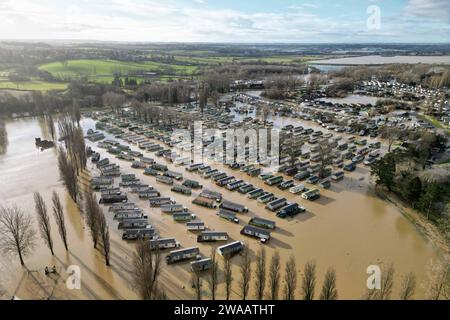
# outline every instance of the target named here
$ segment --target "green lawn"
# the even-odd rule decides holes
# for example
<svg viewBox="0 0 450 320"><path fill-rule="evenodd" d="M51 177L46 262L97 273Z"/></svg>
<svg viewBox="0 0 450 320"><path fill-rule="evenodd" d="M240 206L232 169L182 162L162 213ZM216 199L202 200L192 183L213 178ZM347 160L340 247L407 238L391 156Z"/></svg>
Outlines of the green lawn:
<svg viewBox="0 0 450 320"><path fill-rule="evenodd" d="M35 80L15 83L8 81L0 80L0 89L6 89L26 91L42 91L59 90L63 90L67 89L67 83L52 83L43 81Z"/></svg>
<svg viewBox="0 0 450 320"><path fill-rule="evenodd" d="M114 74L119 73L124 76L134 72L142 71L149 72L154 72L163 75L173 74L176 75L194 75L197 71L197 66L186 66L172 65L150 61L142 63L126 62L111 60L70 60L65 64L58 62L49 63L38 67L42 70L48 71L55 76L63 78L71 78L88 77L91 81L106 82L111 82Z"/></svg>
<svg viewBox="0 0 450 320"><path fill-rule="evenodd" d="M449 136L450 134L450 128L447 126L446 126L437 119L435 117L427 115L423 115L418 117L423 119L423 120L428 122L434 126L439 129L443 129Z"/></svg>

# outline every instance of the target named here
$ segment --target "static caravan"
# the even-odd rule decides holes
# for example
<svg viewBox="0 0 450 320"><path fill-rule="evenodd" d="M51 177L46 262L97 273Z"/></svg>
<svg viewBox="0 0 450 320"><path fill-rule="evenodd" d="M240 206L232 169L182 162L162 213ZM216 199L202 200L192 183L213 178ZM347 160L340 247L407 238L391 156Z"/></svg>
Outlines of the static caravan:
<svg viewBox="0 0 450 320"><path fill-rule="evenodd" d="M138 195L140 199L148 199L158 197L160 197L161 193L156 190L148 189L147 190L143 190L138 192Z"/></svg>
<svg viewBox="0 0 450 320"><path fill-rule="evenodd" d="M253 217L249 222L249 224L254 226L266 229L270 229L272 230L276 228L276 222L269 220L257 217Z"/></svg>
<svg viewBox="0 0 450 320"><path fill-rule="evenodd" d="M198 189L202 188L202 185L198 182L194 180L193 180L188 179L184 181L182 185L186 187L188 187L194 189Z"/></svg>
<svg viewBox="0 0 450 320"><path fill-rule="evenodd" d="M298 214L306 211L305 208L304 208L300 206L296 203L292 203L284 207L276 213L277 217L282 218L293 217Z"/></svg>
<svg viewBox="0 0 450 320"><path fill-rule="evenodd" d="M179 222L188 221L196 219L196 215L190 212L185 211L183 212L177 212L173 213L172 218L173 216L173 220Z"/></svg>
<svg viewBox="0 0 450 320"><path fill-rule="evenodd" d="M146 219L124 219L120 221L118 225L118 229L136 229L147 228L148 224L148 220Z"/></svg>
<svg viewBox="0 0 450 320"><path fill-rule="evenodd" d="M172 171L166 171L164 174L164 176L172 178L176 180L181 180L183 179L183 175L180 173Z"/></svg>
<svg viewBox="0 0 450 320"><path fill-rule="evenodd" d="M236 213L233 212L228 210L222 209L220 209L218 213L218 215L222 218L231 222L238 223L239 223L239 219L236 217Z"/></svg>
<svg viewBox="0 0 450 320"><path fill-rule="evenodd" d="M265 185L266 184L270 186L274 186L283 182L283 177L281 176L274 176L276 177L269 178L269 179L265 181Z"/></svg>
<svg viewBox="0 0 450 320"><path fill-rule="evenodd" d="M228 176L230 177L226 177L217 181L216 184L217 185L221 187L225 186L230 183L234 182L236 180L234 176Z"/></svg>
<svg viewBox="0 0 450 320"><path fill-rule="evenodd" d="M183 212L187 211L187 208L180 204L172 204L168 205L162 205L161 207L161 211L164 213L168 213Z"/></svg>
<svg viewBox="0 0 450 320"><path fill-rule="evenodd" d="M262 243L266 243L270 238L270 232L266 230L262 229L256 227L251 225L247 225L241 230L241 234L254 237L257 238L259 238Z"/></svg>
<svg viewBox="0 0 450 320"><path fill-rule="evenodd" d="M156 163L152 164L150 168L155 170L158 171L164 172L168 171L168 167L167 166L162 164L161 164Z"/></svg>
<svg viewBox="0 0 450 320"><path fill-rule="evenodd" d="M172 192L179 193L190 196L191 194L192 196L192 192L191 188L183 186L184 185L174 185L171 189Z"/></svg>
<svg viewBox="0 0 450 320"><path fill-rule="evenodd" d="M102 189L101 192L102 195L120 195L121 193L121 189L119 188L109 188L105 189Z"/></svg>
<svg viewBox="0 0 450 320"><path fill-rule="evenodd" d="M218 171L218 169L211 169L207 171L202 174L203 178L207 179L210 178L214 177L215 176L222 175L223 173Z"/></svg>
<svg viewBox="0 0 450 320"><path fill-rule="evenodd" d="M114 215L114 219L117 220L136 219L145 219L149 218L147 216L143 214L143 212L139 210L134 210L136 211L120 211L115 213Z"/></svg>
<svg viewBox="0 0 450 320"><path fill-rule="evenodd" d="M226 188L231 191L234 191L247 183L242 180L237 180L237 181L227 184Z"/></svg>
<svg viewBox="0 0 450 320"><path fill-rule="evenodd" d="M127 240L131 240L144 239L144 240L148 239L152 239L156 236L156 232L155 229L150 228L146 228L142 229L125 229L122 235L122 239Z"/></svg>
<svg viewBox="0 0 450 320"><path fill-rule="evenodd" d="M197 272L209 270L212 266L213 265L212 260L211 258L206 258L191 262L191 268L192 272Z"/></svg>
<svg viewBox="0 0 450 320"><path fill-rule="evenodd" d="M273 212L281 208L286 205L287 201L285 198L279 198L277 199L272 201L267 204L265 208Z"/></svg>
<svg viewBox="0 0 450 320"><path fill-rule="evenodd" d="M173 179L169 177L163 176L157 176L156 179L156 181L164 184L171 185L174 183Z"/></svg>
<svg viewBox="0 0 450 320"><path fill-rule="evenodd" d="M272 201L276 198L274 194L269 192L266 192L261 195L261 196L257 198L257 201L263 204L265 204Z"/></svg>
<svg viewBox="0 0 450 320"><path fill-rule="evenodd" d="M264 192L264 190L262 189L258 189L254 190L248 193L247 196L250 199L255 199L261 196Z"/></svg>
<svg viewBox="0 0 450 320"><path fill-rule="evenodd" d="M261 168L255 168L250 170L247 172L247 176L248 175L252 177L255 177L261 174L262 171Z"/></svg>
<svg viewBox="0 0 450 320"><path fill-rule="evenodd" d="M146 168L144 171L144 175L153 176L158 176L159 174L159 172L158 171L151 168Z"/></svg>
<svg viewBox="0 0 450 320"><path fill-rule="evenodd" d="M200 196L196 198L191 202L193 203L197 205L198 205L209 208L215 208L217 207L216 202L212 199L207 198Z"/></svg>
<svg viewBox="0 0 450 320"><path fill-rule="evenodd" d="M204 222L198 221L189 221L191 222L187 222L186 225L188 231L200 231L205 230L205 226Z"/></svg>
<svg viewBox="0 0 450 320"><path fill-rule="evenodd" d="M131 167L135 169L145 169L147 166L147 164L141 161L134 161L133 163L132 161Z"/></svg>
<svg viewBox="0 0 450 320"><path fill-rule="evenodd" d="M189 165L186 169L186 171L191 172L199 171L198 170L199 168L203 166L203 164L193 164Z"/></svg>
<svg viewBox="0 0 450 320"><path fill-rule="evenodd" d="M217 202L221 202L222 200L222 194L218 192L211 191L206 189L205 189L201 192L200 196L203 197L211 199L216 201Z"/></svg>
<svg viewBox="0 0 450 320"><path fill-rule="evenodd" d="M146 157L142 157L141 160L143 162L148 165L151 165L155 163L154 159Z"/></svg>
<svg viewBox="0 0 450 320"><path fill-rule="evenodd" d="M217 251L221 256L228 257L238 253L239 252L244 248L244 243L240 241L237 241L218 247Z"/></svg>
<svg viewBox="0 0 450 320"><path fill-rule="evenodd" d="M177 248L180 246L179 242L178 242L173 238L159 238L161 239L150 240L149 243L150 250L160 250Z"/></svg>
<svg viewBox="0 0 450 320"><path fill-rule="evenodd" d="M197 242L210 242L223 241L227 241L228 239L229 238L227 233L226 232L208 231L203 231L197 238Z"/></svg>
<svg viewBox="0 0 450 320"><path fill-rule="evenodd" d="M246 183L246 184L240 187L239 186L238 192L244 194L246 194L254 190L255 190L255 188L252 184Z"/></svg>
<svg viewBox="0 0 450 320"><path fill-rule="evenodd" d="M224 201L220 206L220 208L240 213L244 213L248 212L248 208L242 205L228 201Z"/></svg>
<svg viewBox="0 0 450 320"><path fill-rule="evenodd" d="M116 212L122 210L139 210L139 209L136 204L131 202L126 202L128 203L116 203L109 207L109 211L112 212Z"/></svg>
<svg viewBox="0 0 450 320"><path fill-rule="evenodd" d="M99 201L99 203L104 204L110 204L126 202L128 201L128 199L127 195L102 195Z"/></svg>
<svg viewBox="0 0 450 320"><path fill-rule="evenodd" d="M158 198L153 198L149 199L150 208L151 207L160 207L163 205L173 204L174 202L171 198L167 197L156 197Z"/></svg>
<svg viewBox="0 0 450 320"><path fill-rule="evenodd" d="M178 250L171 251L166 257L166 261L168 264L172 264L178 262L192 259L200 257L199 256L200 252L198 247L193 247L189 248L186 248Z"/></svg>
<svg viewBox="0 0 450 320"><path fill-rule="evenodd" d="M121 180L122 182L129 181L134 181L138 180L135 175L136 174L124 174L122 175L121 176Z"/></svg>
<svg viewBox="0 0 450 320"><path fill-rule="evenodd" d="M332 174L331 179L336 182L341 180L344 179L344 172L342 171L338 171L340 172L334 172L336 173Z"/></svg>
<svg viewBox="0 0 450 320"><path fill-rule="evenodd" d="M302 194L302 197L303 199L312 201L318 199L320 196L320 190L318 189L312 189L314 190L310 190Z"/></svg>

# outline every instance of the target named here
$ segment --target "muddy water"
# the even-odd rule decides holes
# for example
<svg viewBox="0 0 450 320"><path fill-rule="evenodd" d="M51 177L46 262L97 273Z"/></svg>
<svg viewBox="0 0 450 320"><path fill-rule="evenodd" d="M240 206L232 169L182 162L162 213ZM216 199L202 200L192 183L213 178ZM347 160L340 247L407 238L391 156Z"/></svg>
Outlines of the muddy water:
<svg viewBox="0 0 450 320"><path fill-rule="evenodd" d="M145 182L154 186L165 195L171 196L194 212L211 230L226 231L232 240L244 240L254 254L261 246L257 240L242 236L239 232L247 221L254 215L277 221L277 228L266 248L269 257L276 249L280 252L283 263L293 253L299 270L308 259L317 261L318 283L320 287L326 269L331 266L337 270L339 298L359 299L364 292L366 280L366 267L372 264L394 263L398 280L405 273L414 272L418 279L417 297L424 297L424 291L420 284L427 279L426 264L432 259L437 259L438 253L401 214L395 207L378 199L370 189L367 170L361 167L329 190L322 193L322 198L315 202L307 202L287 192L268 187L261 181L217 164L212 165L285 198L301 203L308 212L290 220L280 220L255 201L248 201L243 195L220 188L196 174L186 172L183 167L177 167L157 157L158 162L165 163L174 171L182 172L184 177L200 181L207 188L222 192L225 199L244 204L249 207L250 213L240 216L240 226L218 218L215 210L204 209L191 203L198 191L190 197L172 193L169 186L157 183L154 177L143 176L142 171L132 169L129 162L115 159L101 149L94 148L120 165L124 173L135 173ZM34 137L42 135L42 127L35 119L7 123L9 145L7 154L0 158L0 203L16 203L33 215L32 191L38 190L42 192L45 199L50 200L52 190L57 190L65 202L69 238L70 253L66 254L61 246L55 226L52 231L56 246L56 257L52 258L41 240L32 256L25 259L29 270L42 270L47 265L65 265L76 264L81 266L83 283L81 291L68 291L60 284L56 292L59 298L115 299L136 297L129 284L130 278L128 273L133 245L122 241L117 230L117 223L108 215L112 238L112 268L105 268L100 254L91 248L91 241L79 211L64 192L58 179L55 150L41 152L34 148ZM215 246L208 244L197 244L195 234L187 231L184 225L173 221L170 215L162 214L159 209L150 209L147 202L129 193L130 199L140 205L150 217L150 223L155 226L162 237L175 237L184 247L199 246L203 255L207 256ZM164 267L163 283L169 297L173 299L193 298L194 294L190 287L189 263ZM1 256L0 285L11 295L24 275L23 269L13 260ZM22 283L20 292L26 297L36 297L36 281L27 276ZM240 256L233 259L234 269L234 298L238 298L239 264ZM94 127L94 121L86 120L82 123L86 130ZM222 283L219 287L219 296L223 298L224 288ZM150 152L145 156L154 157ZM208 290L205 282L204 291Z"/></svg>
<svg viewBox="0 0 450 320"><path fill-rule="evenodd" d="M107 299L134 298L135 294L130 289L128 285L128 271L131 251L116 234L112 233L112 268L105 268L100 252L93 250L89 234L84 228L84 224L81 213L64 190L59 179L55 149L40 151L34 146L34 137L47 137L45 124L34 119L27 119L7 122L6 127L8 132L9 144L6 155L0 156L0 205L7 205L16 204L28 214L35 216L33 198L33 191L40 191L47 203L47 207L51 216L51 198L53 190L58 192L64 205L69 247L69 252L65 251L59 236L57 228L53 223L52 231L55 247L55 256L53 257L38 235L38 241L32 255L25 258L26 267L22 268L15 257L0 255L0 286L3 290L1 298L10 298L13 294L24 299L44 299L50 297L60 299ZM66 268L71 265L78 265L81 270L81 290L67 290L65 284L67 277ZM49 277L45 276L44 271L45 266L56 266L59 276Z"/></svg>

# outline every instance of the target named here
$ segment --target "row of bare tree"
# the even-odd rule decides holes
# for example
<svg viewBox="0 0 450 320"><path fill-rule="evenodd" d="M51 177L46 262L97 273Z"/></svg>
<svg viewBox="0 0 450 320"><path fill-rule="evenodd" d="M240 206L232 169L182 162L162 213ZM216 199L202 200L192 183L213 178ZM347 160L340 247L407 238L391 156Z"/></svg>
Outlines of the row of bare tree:
<svg viewBox="0 0 450 320"><path fill-rule="evenodd" d="M249 299L249 294L253 280L255 299L260 300L266 299L275 300L281 298L285 300L294 300L296 296L298 281L298 272L293 255L286 262L284 268L284 276L281 275L281 262L279 253L276 251L272 256L268 266L265 248L261 248L256 255L255 269L254 271L249 249L244 249L242 253L242 259L239 265L239 276L237 296L244 300ZM192 286L195 291L197 299L202 299L203 295L202 283L205 277L208 285L210 296L212 300L216 299L220 271L215 251L211 253L212 266L205 274L200 271L194 271L192 279ZM314 299L316 282L316 266L314 262L308 262L305 266L302 274L301 283L301 295L303 300L310 300ZM320 299L325 300L335 300L338 296L336 285L336 275L334 269L329 269L326 274L322 289L320 295ZM232 284L234 280L230 255L223 258L223 278L225 286L225 297L227 301L232 297Z"/></svg>
<svg viewBox="0 0 450 320"><path fill-rule="evenodd" d="M60 139L65 141L65 148L61 146L58 149L58 164L61 180L62 178L63 183L74 202L78 201L81 195L78 189L78 177L83 170L85 170L87 163L86 147L85 143L83 130L79 124L79 117L75 107L74 115L66 114L61 117L58 123Z"/></svg>
<svg viewBox="0 0 450 320"><path fill-rule="evenodd" d="M94 248L97 248L100 239L101 251L105 259L105 263L108 267L110 264L110 241L109 228L107 224L105 215L99 205L97 199L95 195L92 191L86 191L84 198L85 202L84 211L86 224L89 228Z"/></svg>
<svg viewBox="0 0 450 320"><path fill-rule="evenodd" d="M36 232L34 228L34 220L32 216L26 213L16 205L9 207L0 207L0 247L4 253L15 255L19 257L21 265L24 265L24 257L28 256L36 246ZM53 255L54 251L53 241L51 233L51 226L50 217L48 213L46 204L40 193L36 192L34 195L35 209L37 216L38 228L42 238ZM52 198L53 208L53 213L59 233L63 242L65 249L68 250L68 240L64 216L64 210L57 192L53 192Z"/></svg>

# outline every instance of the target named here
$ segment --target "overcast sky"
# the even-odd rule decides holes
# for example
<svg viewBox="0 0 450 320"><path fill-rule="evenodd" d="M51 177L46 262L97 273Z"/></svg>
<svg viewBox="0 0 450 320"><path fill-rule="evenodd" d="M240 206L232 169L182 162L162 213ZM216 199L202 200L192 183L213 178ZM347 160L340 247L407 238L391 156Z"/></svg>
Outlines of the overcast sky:
<svg viewBox="0 0 450 320"><path fill-rule="evenodd" d="M450 0L316 0L114 0L0 0L0 39L61 40L145 41L182 42L259 42L263 43L280 42L307 43L364 42L450 42ZM378 19L377 7L380 14Z"/></svg>

